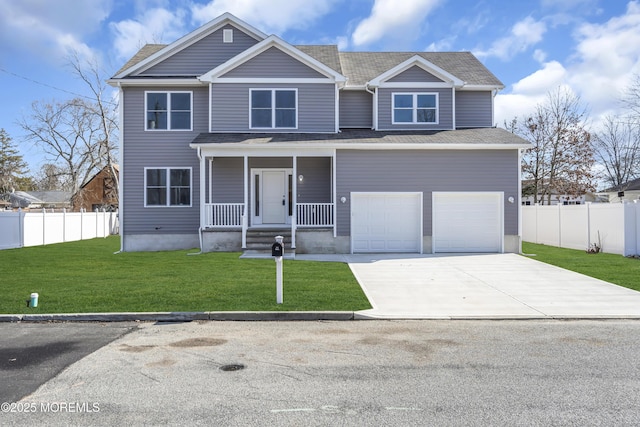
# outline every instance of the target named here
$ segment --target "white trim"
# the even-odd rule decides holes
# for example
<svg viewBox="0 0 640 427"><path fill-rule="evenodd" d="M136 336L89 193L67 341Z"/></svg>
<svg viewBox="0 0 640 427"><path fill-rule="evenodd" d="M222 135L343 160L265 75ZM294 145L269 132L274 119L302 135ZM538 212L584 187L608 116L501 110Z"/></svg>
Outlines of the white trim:
<svg viewBox="0 0 640 427"><path fill-rule="evenodd" d="M187 131L189 132L193 130L193 117L194 113L193 108L193 91L169 91L149 90L144 91L144 116L143 127L145 132L180 132ZM149 129L147 125L147 116L149 111L147 102L148 98L148 94L163 94L167 95L167 108L166 112L167 118L167 129L157 129L155 128ZM190 96L190 108L189 112L190 116L189 129L175 129L171 128L171 114L173 111L171 108L171 94L183 94L187 92ZM184 110L178 110L176 111L184 112Z"/></svg>
<svg viewBox="0 0 640 427"><path fill-rule="evenodd" d="M132 87L149 86L163 87L168 86L174 87L181 86L202 86L208 82L202 82L195 78L179 78L174 79L162 78L157 79L151 78L143 78L139 79L123 80L110 79L106 82L112 86Z"/></svg>
<svg viewBox="0 0 640 427"><path fill-rule="evenodd" d="M119 133L120 141L118 153L119 168L118 177L119 181L118 186L118 212L119 224L120 246L120 252L124 252L124 223L123 219L124 207L124 168L124 133L122 128L121 128ZM122 127L124 122L124 92L121 86L118 86L118 123Z"/></svg>
<svg viewBox="0 0 640 427"><path fill-rule="evenodd" d="M346 82L346 77L339 73L312 57L301 51L275 35L271 35L260 42L249 48L215 68L204 74L199 79L203 81L212 81L262 53L272 47L278 48L278 49L318 72L326 76L336 82Z"/></svg>
<svg viewBox="0 0 640 427"><path fill-rule="evenodd" d="M245 154L255 157L274 157L281 156L290 157L294 151L302 156L329 156L332 150L338 149L361 150L495 150L526 149L530 148L530 144L454 144L446 143L420 144L400 143L396 144L364 143L360 144L338 143L333 144L305 143L303 148L300 143L270 143L260 147L245 144L229 143L211 144L204 143L200 144L190 144L191 149L201 147L206 156L237 157Z"/></svg>
<svg viewBox="0 0 640 427"><path fill-rule="evenodd" d="M250 181L249 183L250 177L248 156L244 154L243 163L243 171L244 193L244 210L242 220L242 248L246 250L246 237L250 215L249 212L249 207L248 200L249 202Z"/></svg>
<svg viewBox="0 0 640 427"><path fill-rule="evenodd" d="M522 253L522 170L522 150L518 150L518 156L517 179L518 185L516 201L517 205L518 213L518 233L519 243L518 241L519 248L519 252ZM590 230L590 227L587 227L587 234ZM588 237L587 242L591 241Z"/></svg>
<svg viewBox="0 0 640 427"><path fill-rule="evenodd" d="M248 128L254 131L275 130L298 129L298 88L249 88L249 119ZM271 109L272 115L271 119L272 123L272 127L252 127L252 91L271 91ZM295 92L295 127L276 127L276 92L283 91Z"/></svg>
<svg viewBox="0 0 640 427"><path fill-rule="evenodd" d="M182 37L154 54L118 74L114 78L118 79L133 73L150 68L165 59L195 43L203 39L228 24L232 25L257 40L262 40L266 38L266 34L229 13L224 13L208 23Z"/></svg>
<svg viewBox="0 0 640 427"><path fill-rule="evenodd" d="M504 85L470 85L466 84L462 87L458 88L456 88L457 90L468 91L482 91L499 90L504 89Z"/></svg>
<svg viewBox="0 0 640 427"><path fill-rule="evenodd" d="M391 92L391 124L394 125L439 125L439 92ZM430 95L435 96L435 121L431 122L421 122L417 121L417 110L422 109L426 109L430 110L433 108L418 108L417 99L418 95ZM412 122L396 122L394 113L396 109L405 110L409 110L409 108L399 107L395 107L395 99L396 95L412 95Z"/></svg>
<svg viewBox="0 0 640 427"><path fill-rule="evenodd" d="M219 78L211 79L211 83L220 84L292 84L335 84L335 80L320 78L281 78L277 77L269 78L259 78L255 77L241 78L226 78L223 77Z"/></svg>
<svg viewBox="0 0 640 427"><path fill-rule="evenodd" d="M373 107L373 126L374 130L379 130L378 109L379 111L379 100L378 87L374 88Z"/></svg>
<svg viewBox="0 0 640 427"><path fill-rule="evenodd" d="M455 86L459 87L463 86L465 82L429 61L418 55L415 55L410 58L381 74L368 82L368 85L373 86L380 86L380 84L398 75L412 67L417 66L439 78L442 80L450 82Z"/></svg>
<svg viewBox="0 0 640 427"><path fill-rule="evenodd" d="M205 224L205 214L206 192L206 158L202 154L201 149L198 150L199 164L199 183L200 187L199 192L200 204L199 202L200 220L200 229L204 228ZM146 180L146 173L145 178Z"/></svg>
<svg viewBox="0 0 640 427"><path fill-rule="evenodd" d="M407 89L432 89L455 88L455 86L450 83L444 83L422 82L391 82L389 83L382 83L377 87L382 88Z"/></svg>
<svg viewBox="0 0 640 427"><path fill-rule="evenodd" d="M337 215L337 187L336 180L337 176L336 165L336 157L337 153L335 148L331 157L333 162L331 163L332 169L332 202L334 206L333 212L333 216L332 220L333 222L333 238L337 237L337 219L336 221Z"/></svg>
<svg viewBox="0 0 640 427"><path fill-rule="evenodd" d="M339 121L340 112L339 101L339 89L337 84L335 85L334 102L335 102L334 107L334 120L335 124L334 129L336 133L338 133L340 128Z"/></svg>
<svg viewBox="0 0 640 427"><path fill-rule="evenodd" d="M213 84L209 84L208 93L208 126L209 132L211 132L213 123L212 111L213 105L212 98Z"/></svg>
<svg viewBox="0 0 640 427"><path fill-rule="evenodd" d="M158 167L144 167L144 180L143 184L144 198L144 208L188 208L193 206L193 168L189 167L171 166L172 167L160 166ZM167 172L166 177L166 205L147 205L147 170L158 170L163 169ZM170 172L172 170L189 170L189 205L171 205L170 202L171 191ZM205 152L201 150L203 157Z"/></svg>

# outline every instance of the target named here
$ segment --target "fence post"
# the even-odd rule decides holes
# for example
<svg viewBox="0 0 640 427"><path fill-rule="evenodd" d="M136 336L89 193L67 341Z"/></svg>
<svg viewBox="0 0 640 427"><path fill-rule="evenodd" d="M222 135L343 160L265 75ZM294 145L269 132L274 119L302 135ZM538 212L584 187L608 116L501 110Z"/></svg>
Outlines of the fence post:
<svg viewBox="0 0 640 427"><path fill-rule="evenodd" d="M84 208L80 208L80 240L83 240L83 229L84 213L85 209Z"/></svg>
<svg viewBox="0 0 640 427"><path fill-rule="evenodd" d="M586 202L587 223L587 251L591 246L591 237L590 231L591 227L590 218L590 214L591 202Z"/></svg>
<svg viewBox="0 0 640 427"><path fill-rule="evenodd" d="M562 218L561 209L562 205L558 203L558 247L562 247L562 223L561 216Z"/></svg>
<svg viewBox="0 0 640 427"><path fill-rule="evenodd" d="M20 243L20 248L24 247L24 228L25 230L24 224L23 213L21 208L18 208L18 216Z"/></svg>
<svg viewBox="0 0 640 427"><path fill-rule="evenodd" d="M45 245L46 243L46 210L44 207L42 210L42 245Z"/></svg>
<svg viewBox="0 0 640 427"><path fill-rule="evenodd" d="M96 238L99 237L99 212L98 208L96 208L94 214L95 212L95 236Z"/></svg>
<svg viewBox="0 0 640 427"><path fill-rule="evenodd" d="M66 242L66 208L63 208L62 212L63 214L63 242Z"/></svg>

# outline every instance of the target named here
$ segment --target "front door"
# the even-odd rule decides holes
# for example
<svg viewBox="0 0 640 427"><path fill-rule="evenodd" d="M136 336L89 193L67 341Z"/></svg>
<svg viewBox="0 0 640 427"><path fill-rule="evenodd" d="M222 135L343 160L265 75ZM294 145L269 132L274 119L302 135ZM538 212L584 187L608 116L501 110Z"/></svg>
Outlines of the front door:
<svg viewBox="0 0 640 427"><path fill-rule="evenodd" d="M287 197L285 183L286 176L284 171L264 171L262 175L263 177L263 205L262 220L263 224L284 224L286 219L285 213L286 211Z"/></svg>
<svg viewBox="0 0 640 427"><path fill-rule="evenodd" d="M252 172L252 196L253 208L252 223L255 225L265 224L276 225L284 225L290 223L289 219L290 211L289 207L291 200L291 196L290 192L292 171L288 169L254 169Z"/></svg>

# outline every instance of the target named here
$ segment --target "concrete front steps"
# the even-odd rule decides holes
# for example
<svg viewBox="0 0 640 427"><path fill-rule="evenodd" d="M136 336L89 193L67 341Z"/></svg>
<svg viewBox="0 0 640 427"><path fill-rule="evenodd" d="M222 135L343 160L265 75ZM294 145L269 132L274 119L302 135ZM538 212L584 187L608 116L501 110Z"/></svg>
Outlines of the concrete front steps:
<svg viewBox="0 0 640 427"><path fill-rule="evenodd" d="M275 240L275 236L283 236L284 254L284 259L291 259L295 258L295 250L291 249L291 229L273 228L250 228L247 230L246 243L246 248L240 258L271 258L271 248Z"/></svg>

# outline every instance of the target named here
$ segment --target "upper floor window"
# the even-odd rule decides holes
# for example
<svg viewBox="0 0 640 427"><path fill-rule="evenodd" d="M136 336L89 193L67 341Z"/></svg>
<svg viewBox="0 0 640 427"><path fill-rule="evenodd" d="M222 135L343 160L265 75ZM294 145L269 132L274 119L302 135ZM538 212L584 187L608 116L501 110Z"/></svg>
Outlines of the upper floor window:
<svg viewBox="0 0 640 427"><path fill-rule="evenodd" d="M191 130L192 126L192 92L146 92L146 130Z"/></svg>
<svg viewBox="0 0 640 427"><path fill-rule="evenodd" d="M297 128L297 89L250 89L250 128Z"/></svg>
<svg viewBox="0 0 640 427"><path fill-rule="evenodd" d="M191 168L145 168L145 206L191 206Z"/></svg>
<svg viewBox="0 0 640 427"><path fill-rule="evenodd" d="M393 124L438 124L438 93L393 93Z"/></svg>

